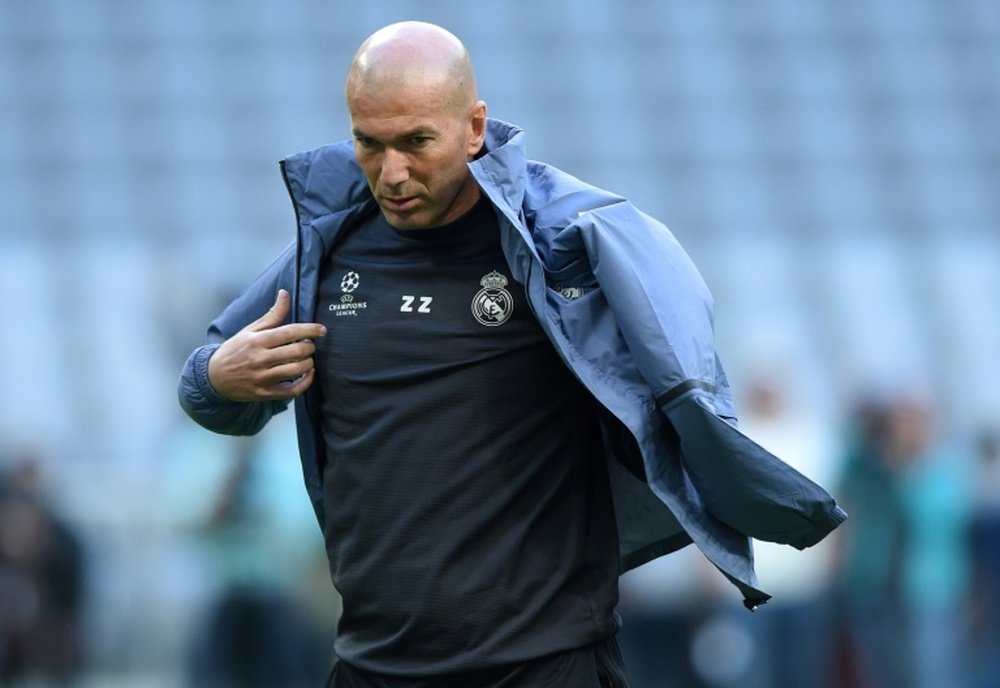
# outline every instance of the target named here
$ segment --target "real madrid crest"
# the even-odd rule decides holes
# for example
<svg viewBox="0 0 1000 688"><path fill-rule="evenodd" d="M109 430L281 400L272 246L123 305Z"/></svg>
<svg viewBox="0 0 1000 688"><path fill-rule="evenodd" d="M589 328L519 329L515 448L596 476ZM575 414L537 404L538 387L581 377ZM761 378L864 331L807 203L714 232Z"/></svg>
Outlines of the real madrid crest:
<svg viewBox="0 0 1000 688"><path fill-rule="evenodd" d="M505 288L509 282L506 277L494 270L482 278L480 282L483 288L477 292L473 299L471 306L472 314L479 323L486 326L499 326L508 320L513 313L514 303L512 295Z"/></svg>

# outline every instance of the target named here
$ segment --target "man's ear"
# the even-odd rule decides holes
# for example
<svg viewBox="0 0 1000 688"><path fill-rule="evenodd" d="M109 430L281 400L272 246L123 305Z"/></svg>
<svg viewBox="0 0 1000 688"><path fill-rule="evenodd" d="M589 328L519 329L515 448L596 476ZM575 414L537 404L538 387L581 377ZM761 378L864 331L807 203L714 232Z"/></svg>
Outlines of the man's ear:
<svg viewBox="0 0 1000 688"><path fill-rule="evenodd" d="M469 115L470 128L469 133L468 148L467 152L470 159L477 155L483 146L485 135L487 115L487 107L485 101L479 100L471 107Z"/></svg>

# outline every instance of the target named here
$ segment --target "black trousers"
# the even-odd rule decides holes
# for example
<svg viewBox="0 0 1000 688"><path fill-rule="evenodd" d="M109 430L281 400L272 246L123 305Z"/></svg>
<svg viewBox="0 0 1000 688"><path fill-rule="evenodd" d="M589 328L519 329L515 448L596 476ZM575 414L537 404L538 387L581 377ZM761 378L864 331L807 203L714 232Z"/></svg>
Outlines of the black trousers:
<svg viewBox="0 0 1000 688"><path fill-rule="evenodd" d="M539 658L522 663L437 677L401 677L384 675L363 671L340 660L335 662L326 688L628 688L622 656L615 636L596 644Z"/></svg>

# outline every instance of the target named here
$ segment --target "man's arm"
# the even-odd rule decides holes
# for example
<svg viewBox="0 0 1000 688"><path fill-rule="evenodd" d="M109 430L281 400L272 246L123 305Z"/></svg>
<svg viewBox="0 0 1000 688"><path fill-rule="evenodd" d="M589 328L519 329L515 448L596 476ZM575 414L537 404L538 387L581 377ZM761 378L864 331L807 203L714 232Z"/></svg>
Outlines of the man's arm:
<svg viewBox="0 0 1000 688"><path fill-rule="evenodd" d="M284 410L285 403L269 402L252 403L231 401L218 394L211 385L208 375L208 362L220 344L207 344L197 349L190 355L183 368L178 386L179 403L189 417L203 427L217 433L233 435L252 435L259 431L274 414Z"/></svg>
<svg viewBox="0 0 1000 688"><path fill-rule="evenodd" d="M290 296L282 288L271 308L262 316L219 344L209 344L195 350L185 364L178 390L181 407L197 422L208 429L225 434L249 435L258 432L273 415L285 409L289 400L301 394L312 384L315 375L313 356L315 349L312 339L325 335L325 327L314 323L283 324L290 310Z"/></svg>
<svg viewBox="0 0 1000 688"><path fill-rule="evenodd" d="M632 357L660 407L678 435L684 467L709 512L738 531L755 538L806 547L821 539L847 517L827 492L739 432L728 420L734 415L729 389L715 350L712 299L695 266L667 229L625 202L584 213L576 222L579 238Z"/></svg>
<svg viewBox="0 0 1000 688"><path fill-rule="evenodd" d="M209 343L195 350L185 363L178 386L179 403L188 415L205 428L224 434L249 435L258 432L274 414L284 410L290 400L304 392L314 382L313 339L323 335L326 329L315 323L285 324L291 308L289 293L279 285L290 283L294 245L288 250L213 322L209 330Z"/></svg>
<svg viewBox="0 0 1000 688"><path fill-rule="evenodd" d="M313 356L315 346L311 339L324 336L327 328L315 323L284 324L290 310L290 297L287 291L280 289L273 305L262 317L246 326L219 346L207 360L207 377L212 389L222 398L238 402L286 401L299 395L311 385L315 374Z"/></svg>

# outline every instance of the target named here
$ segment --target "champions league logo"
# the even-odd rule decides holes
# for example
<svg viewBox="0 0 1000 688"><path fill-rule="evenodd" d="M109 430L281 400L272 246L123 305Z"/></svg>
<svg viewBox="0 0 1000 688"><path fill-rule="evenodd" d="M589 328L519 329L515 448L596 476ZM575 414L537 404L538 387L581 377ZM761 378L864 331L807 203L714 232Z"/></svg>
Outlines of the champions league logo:
<svg viewBox="0 0 1000 688"><path fill-rule="evenodd" d="M360 285L360 277L355 271L349 271L342 278L340 286L344 294L349 294L355 290Z"/></svg>
<svg viewBox="0 0 1000 688"><path fill-rule="evenodd" d="M480 282L483 288L477 292L472 301L471 308L473 315L478 322L486 326L499 326L508 320L513 312L514 303L512 295L505 288L508 283L508 279L496 271L493 271L482 278Z"/></svg>
<svg viewBox="0 0 1000 688"><path fill-rule="evenodd" d="M360 285L360 277L355 271L349 271L343 277L340 284L343 294L340 298L341 303L347 304L353 302L354 298L351 293Z"/></svg>
<svg viewBox="0 0 1000 688"><path fill-rule="evenodd" d="M348 271L343 277L340 283L342 294L340 298L340 304L330 304L328 308L336 316L356 316L359 310L367 309L367 301L355 301L355 297L351 294L360 286L360 277L357 272L352 271Z"/></svg>

